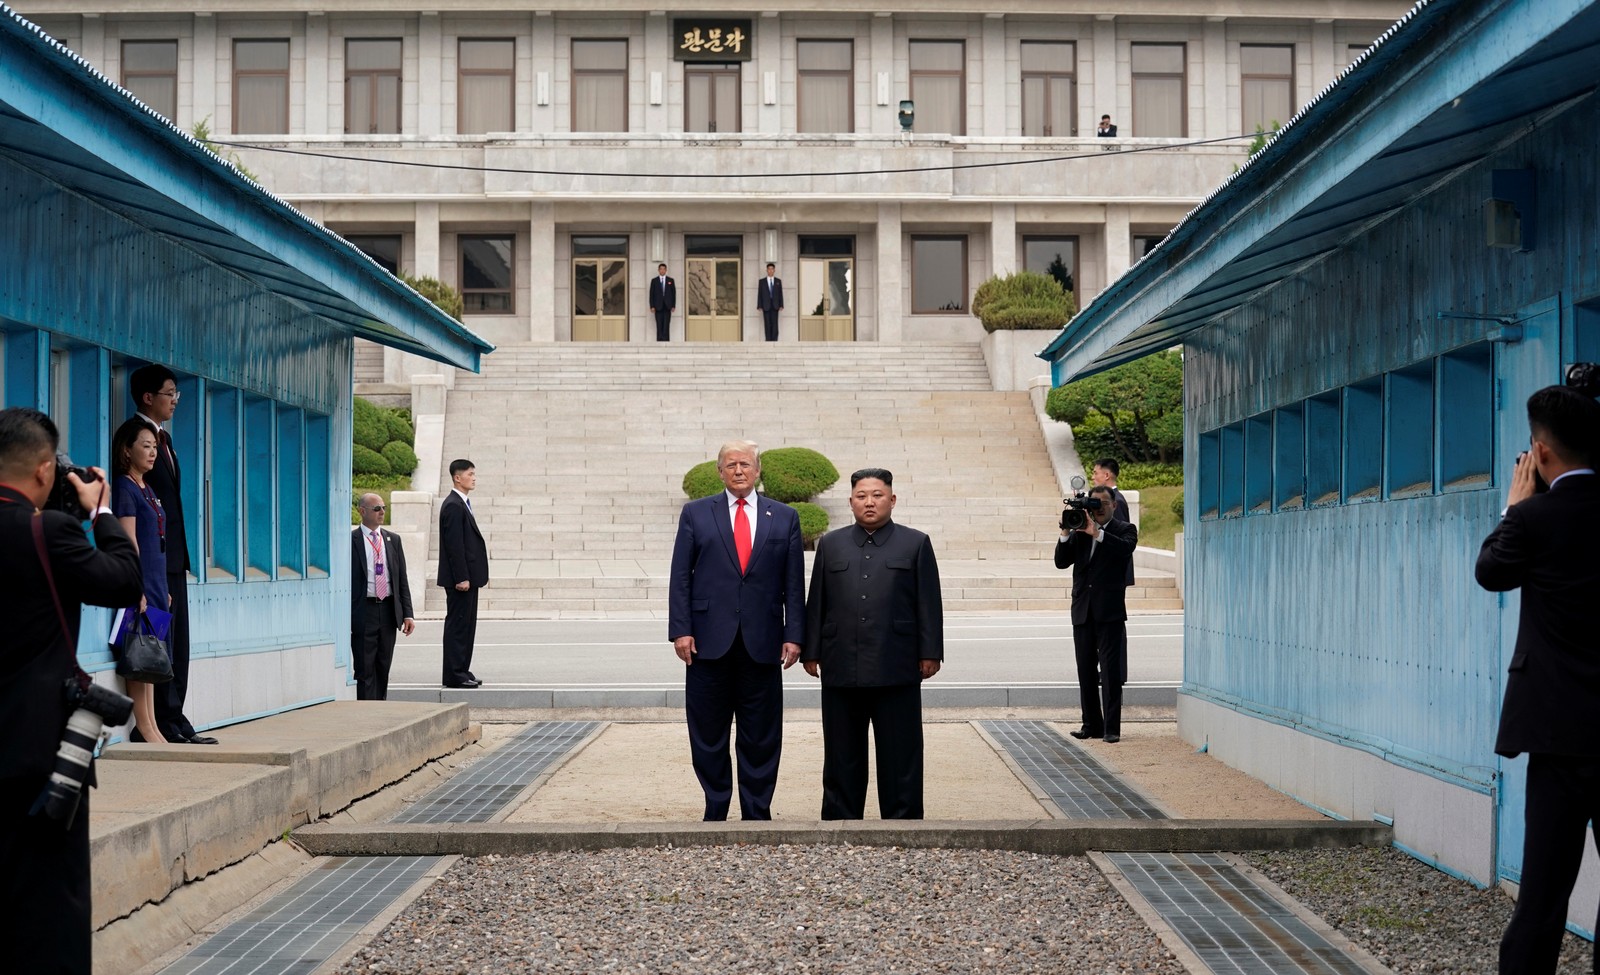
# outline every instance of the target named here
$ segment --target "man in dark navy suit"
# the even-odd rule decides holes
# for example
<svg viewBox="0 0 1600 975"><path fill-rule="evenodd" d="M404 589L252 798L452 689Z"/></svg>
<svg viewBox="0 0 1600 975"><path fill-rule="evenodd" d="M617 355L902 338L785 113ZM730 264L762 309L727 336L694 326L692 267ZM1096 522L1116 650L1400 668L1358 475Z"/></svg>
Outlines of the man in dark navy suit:
<svg viewBox="0 0 1600 975"><path fill-rule="evenodd" d="M766 341L777 341L779 334L779 313L784 306L782 281L775 276L775 264L769 262L766 266L766 275L758 285L757 308L762 311Z"/></svg>
<svg viewBox="0 0 1600 975"><path fill-rule="evenodd" d="M399 536L381 527L387 507L380 495L368 492L359 499L361 524L352 530L352 662L357 677L357 700L386 700L397 630L408 636L414 631L413 607L403 546Z"/></svg>
<svg viewBox="0 0 1600 975"><path fill-rule="evenodd" d="M1120 708L1127 671L1126 594L1128 573L1138 537L1137 527L1115 517L1113 488L1097 484L1088 495L1101 503L1090 511L1083 527L1068 531L1063 515L1062 532L1053 556L1057 569L1073 568L1071 612L1083 727L1069 734L1078 739L1102 739L1108 743L1120 742Z"/></svg>
<svg viewBox="0 0 1600 975"><path fill-rule="evenodd" d="M803 544L795 509L754 493L761 472L756 444L735 440L722 446L716 463L725 491L687 503L682 510L671 565L669 600L669 639L686 667L686 713L693 766L705 795L705 821L726 820L734 784L728 744L733 723L737 720L738 783L741 817L768 820L779 767L782 733L782 669L793 665L801 653L804 611Z"/></svg>
<svg viewBox="0 0 1600 975"><path fill-rule="evenodd" d="M1502 518L1483 543L1475 568L1478 584L1495 593L1521 588L1519 627L1509 670L1495 751L1506 758L1528 753L1522 878L1515 908L1501 943L1499 961L1501 975L1555 973L1571 894L1583 859L1586 832L1592 827L1600 844L1600 735L1595 732L1600 709L1600 513L1600 403L1569 387L1551 386L1534 393L1527 403L1532 447L1517 460ZM1549 484L1548 492L1536 491L1535 472Z"/></svg>
<svg viewBox="0 0 1600 975"><path fill-rule="evenodd" d="M658 266L658 275L651 281L648 304L655 317L658 341L668 341L670 337L670 324L677 297L675 281L667 274L667 265L663 263Z"/></svg>

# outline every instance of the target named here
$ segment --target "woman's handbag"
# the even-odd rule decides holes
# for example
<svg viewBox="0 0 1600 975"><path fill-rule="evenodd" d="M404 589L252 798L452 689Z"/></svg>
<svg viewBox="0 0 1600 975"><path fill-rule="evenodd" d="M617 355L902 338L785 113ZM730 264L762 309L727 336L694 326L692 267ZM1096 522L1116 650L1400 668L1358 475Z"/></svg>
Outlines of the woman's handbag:
<svg viewBox="0 0 1600 975"><path fill-rule="evenodd" d="M149 683L163 683L174 679L171 660L166 644L153 631L147 615L140 613L124 639L117 661L116 673L124 678Z"/></svg>

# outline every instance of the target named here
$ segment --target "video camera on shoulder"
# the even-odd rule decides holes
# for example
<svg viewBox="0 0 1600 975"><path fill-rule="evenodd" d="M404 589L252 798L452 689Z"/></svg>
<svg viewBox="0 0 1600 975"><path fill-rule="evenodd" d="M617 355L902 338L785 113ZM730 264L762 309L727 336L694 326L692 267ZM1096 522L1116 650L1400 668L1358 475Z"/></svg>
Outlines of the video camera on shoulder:
<svg viewBox="0 0 1600 975"><path fill-rule="evenodd" d="M1061 516L1060 527L1065 532L1076 531L1086 527L1090 518L1089 512L1099 510L1103 503L1101 498L1089 496L1083 489L1086 483L1081 476L1074 475L1069 484L1075 493L1071 496L1063 499L1064 509Z"/></svg>
<svg viewBox="0 0 1600 975"><path fill-rule="evenodd" d="M1600 399L1600 363L1586 362L1577 362L1568 366L1564 379L1565 385L1593 399ZM1549 486L1536 468L1534 472L1534 493L1543 493L1549 490ZM1521 462L1529 451L1523 451L1518 454L1514 465Z"/></svg>
<svg viewBox="0 0 1600 975"><path fill-rule="evenodd" d="M75 465L69 456L63 452L57 452L55 480L44 506L45 509L61 511L79 521L88 520L89 514L80 504L77 491L68 479L69 474L76 473L85 484L98 480L98 476L91 468Z"/></svg>

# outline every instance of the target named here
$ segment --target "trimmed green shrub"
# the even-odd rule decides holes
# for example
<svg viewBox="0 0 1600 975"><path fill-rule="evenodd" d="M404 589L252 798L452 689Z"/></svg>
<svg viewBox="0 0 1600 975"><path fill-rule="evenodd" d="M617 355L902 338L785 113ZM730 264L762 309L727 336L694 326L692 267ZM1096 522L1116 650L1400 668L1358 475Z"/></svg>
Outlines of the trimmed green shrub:
<svg viewBox="0 0 1600 975"><path fill-rule="evenodd" d="M357 475L386 475L392 473L392 469L388 460L380 453L357 442L353 447L352 462L353 473Z"/></svg>
<svg viewBox="0 0 1600 975"><path fill-rule="evenodd" d="M1174 497L1170 505L1172 512L1178 517L1181 523L1184 516L1184 495L1181 493Z"/></svg>
<svg viewBox="0 0 1600 975"><path fill-rule="evenodd" d="M353 426L353 443L374 452L381 451L385 444L391 439L383 410L361 396L354 399Z"/></svg>
<svg viewBox="0 0 1600 975"><path fill-rule="evenodd" d="M418 465L419 460L412 447L406 443L396 440L385 445L380 453L388 463L393 474L406 475L413 473Z"/></svg>
<svg viewBox="0 0 1600 975"><path fill-rule="evenodd" d="M801 447L782 447L763 452L760 457L763 493L776 500L786 503L807 501L826 490L839 479L839 472L828 459L816 451Z"/></svg>
<svg viewBox="0 0 1600 975"><path fill-rule="evenodd" d="M796 502L791 505L796 511L799 517L800 528L804 544L809 548L821 536L828 530L828 515L819 505L808 502Z"/></svg>
<svg viewBox="0 0 1600 975"><path fill-rule="evenodd" d="M383 410L383 416L386 426L389 442L400 442L408 446L414 445L414 427L405 411L391 408Z"/></svg>
<svg viewBox="0 0 1600 975"><path fill-rule="evenodd" d="M706 497L721 491L724 487L716 468L716 462L712 460L695 465L683 476L682 489L691 500Z"/></svg>
<svg viewBox="0 0 1600 975"><path fill-rule="evenodd" d="M1143 463L1121 463L1118 479L1118 488L1128 490L1140 490L1148 487L1165 486L1183 486L1183 466L1175 464Z"/></svg>
<svg viewBox="0 0 1600 975"><path fill-rule="evenodd" d="M398 277L415 291L432 302L445 313L459 321L463 312L463 299L457 290L433 277L414 275L403 268Z"/></svg>
<svg viewBox="0 0 1600 975"><path fill-rule="evenodd" d="M980 319L986 331L1021 329L1058 329L1072 317L1076 310L1074 298L1055 277L1047 273L1019 271L1004 277L991 278L978 287L971 304L972 313Z"/></svg>
<svg viewBox="0 0 1600 975"><path fill-rule="evenodd" d="M1116 457L1120 460L1123 455L1107 419L1098 413L1091 413L1072 425L1074 444L1086 473L1090 470L1096 459L1103 457Z"/></svg>

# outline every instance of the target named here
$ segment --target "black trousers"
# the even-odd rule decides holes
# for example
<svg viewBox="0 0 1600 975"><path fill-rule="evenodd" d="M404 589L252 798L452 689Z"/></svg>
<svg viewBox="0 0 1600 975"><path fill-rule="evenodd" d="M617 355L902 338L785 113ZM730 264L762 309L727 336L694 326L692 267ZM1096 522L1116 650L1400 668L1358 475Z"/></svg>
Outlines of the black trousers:
<svg viewBox="0 0 1600 975"><path fill-rule="evenodd" d="M168 573L167 580L171 603L169 611L173 616L167 642L172 660L173 680L153 686L153 709L157 726L168 741L191 737L196 733L194 727L184 712L185 708L190 664L189 619L188 611L186 573Z"/></svg>
<svg viewBox="0 0 1600 975"><path fill-rule="evenodd" d="M1091 736L1120 735L1120 713L1123 685L1126 680L1127 639L1125 621L1095 622L1091 616L1088 623L1073 625L1073 638L1080 694L1083 728Z"/></svg>
<svg viewBox="0 0 1600 975"><path fill-rule="evenodd" d="M0 784L0 905L0 942L5 945L5 970L50 975L92 975L91 948L92 943L89 832L90 788L85 787L71 828L44 816L29 816L28 811L44 784L42 780L9 780Z"/></svg>
<svg viewBox="0 0 1600 975"><path fill-rule="evenodd" d="M394 596L390 595L383 600L363 599L362 631L352 634L353 663L357 680L357 700L386 700L388 683L397 631L394 625Z"/></svg>
<svg viewBox="0 0 1600 975"><path fill-rule="evenodd" d="M779 336L779 309L762 309L766 341L777 341Z"/></svg>
<svg viewBox="0 0 1600 975"><path fill-rule="evenodd" d="M1586 835L1592 828L1595 843L1600 850L1600 758L1530 754L1527 772L1522 880L1515 907L1499 948L1500 975L1548 975L1555 972L1565 926L1569 900L1581 866ZM1600 973L1600 951L1591 970ZM1600 930L1600 914L1596 915L1595 930Z"/></svg>
<svg viewBox="0 0 1600 975"><path fill-rule="evenodd" d="M781 758L783 711L781 665L757 663L750 657L739 634L726 654L713 660L696 657L686 669L685 700L692 764L705 796L704 821L726 821L733 791L733 769L729 754L730 731L737 722L735 749L738 761L738 787L742 820L768 820Z"/></svg>
<svg viewBox="0 0 1600 975"><path fill-rule="evenodd" d="M479 589L476 585L463 592L451 587L446 587L447 611L443 632L443 656L442 683L447 686L457 685L474 677L470 668L474 648Z"/></svg>
<svg viewBox="0 0 1600 975"><path fill-rule="evenodd" d="M668 310L658 310L654 312L656 324L656 336L658 341L670 341L670 326L672 311Z"/></svg>
<svg viewBox="0 0 1600 975"><path fill-rule="evenodd" d="M821 707L824 748L822 820L863 819L868 778L867 734L870 724L875 748L879 809L881 819L923 819L924 758L920 695L920 684L880 687L821 687Z"/></svg>

